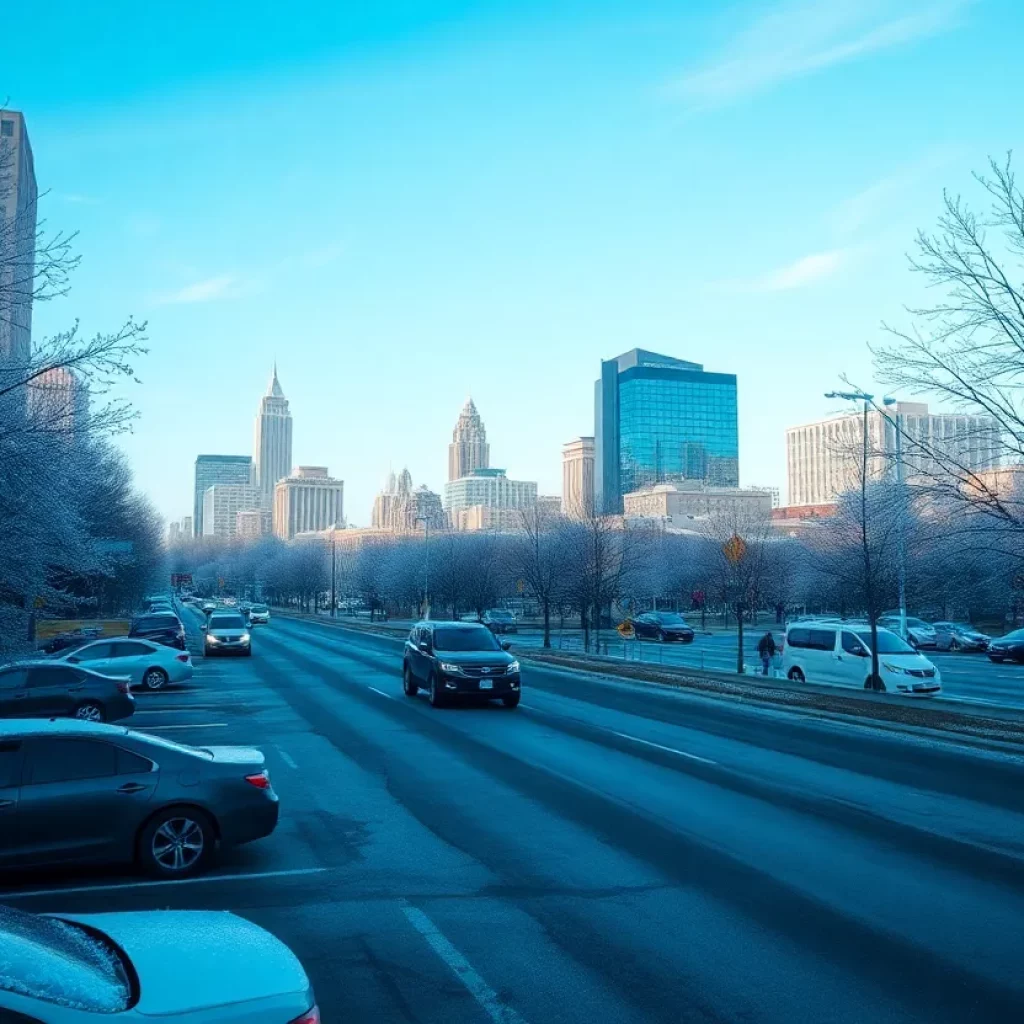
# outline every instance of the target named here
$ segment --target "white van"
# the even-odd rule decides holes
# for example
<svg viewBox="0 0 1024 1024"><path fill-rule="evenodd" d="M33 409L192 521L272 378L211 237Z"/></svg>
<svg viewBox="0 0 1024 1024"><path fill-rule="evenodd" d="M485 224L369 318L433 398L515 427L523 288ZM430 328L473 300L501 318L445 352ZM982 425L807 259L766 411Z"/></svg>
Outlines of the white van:
<svg viewBox="0 0 1024 1024"><path fill-rule="evenodd" d="M823 620L795 623L787 627L783 655L783 671L790 680L870 688L871 660L871 633L868 624ZM918 695L929 695L941 692L941 676L935 665L888 629L877 628L879 675L887 691Z"/></svg>

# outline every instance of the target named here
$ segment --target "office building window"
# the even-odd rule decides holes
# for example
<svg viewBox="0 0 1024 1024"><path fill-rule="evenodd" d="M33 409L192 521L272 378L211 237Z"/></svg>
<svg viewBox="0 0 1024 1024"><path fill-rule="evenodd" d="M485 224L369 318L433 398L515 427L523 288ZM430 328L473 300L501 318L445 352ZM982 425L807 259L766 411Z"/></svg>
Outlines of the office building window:
<svg viewBox="0 0 1024 1024"><path fill-rule="evenodd" d="M14 131L14 121L10 119L2 119L0 122L0 136L13 137Z"/></svg>

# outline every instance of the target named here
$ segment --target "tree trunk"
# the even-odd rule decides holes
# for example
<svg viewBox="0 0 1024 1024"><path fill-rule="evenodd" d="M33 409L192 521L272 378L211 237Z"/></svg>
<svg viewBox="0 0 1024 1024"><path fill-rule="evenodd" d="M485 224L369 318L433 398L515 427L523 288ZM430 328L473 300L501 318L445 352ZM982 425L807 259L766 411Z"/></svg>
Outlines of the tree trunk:
<svg viewBox="0 0 1024 1024"><path fill-rule="evenodd" d="M550 631L550 599L546 596L542 599L543 611L543 648L548 650L551 646Z"/></svg>
<svg viewBox="0 0 1024 1024"><path fill-rule="evenodd" d="M737 673L742 675L744 671L744 652L743 645L744 639L743 616L743 608L742 603L738 603L736 609L738 628L737 661Z"/></svg>

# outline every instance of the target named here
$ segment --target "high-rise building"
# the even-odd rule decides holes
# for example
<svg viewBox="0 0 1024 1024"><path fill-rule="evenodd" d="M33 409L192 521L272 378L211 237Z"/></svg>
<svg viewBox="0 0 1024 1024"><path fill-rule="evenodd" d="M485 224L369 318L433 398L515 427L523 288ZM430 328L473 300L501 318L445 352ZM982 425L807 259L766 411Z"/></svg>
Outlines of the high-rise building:
<svg viewBox="0 0 1024 1024"><path fill-rule="evenodd" d="M289 476L279 481L275 487L273 511L273 533L283 539L293 539L297 533L320 531L343 524L343 481L330 478L327 467L309 466L300 466Z"/></svg>
<svg viewBox="0 0 1024 1024"><path fill-rule="evenodd" d="M880 480L895 472L897 416L902 422L902 450L906 479L912 483L915 477L933 479L941 475L941 467L930 453L941 452L965 471L976 472L998 467L1002 446L997 422L989 416L962 414L930 414L926 403L898 402L888 410L887 416L871 408L868 413L868 480ZM786 433L788 500L790 506L819 505L834 502L838 496L860 486L863 462L864 424L862 411L788 429Z"/></svg>
<svg viewBox="0 0 1024 1024"><path fill-rule="evenodd" d="M173 521L169 523L168 532L168 544L175 544L179 542L181 538L181 526L180 521Z"/></svg>
<svg viewBox="0 0 1024 1024"><path fill-rule="evenodd" d="M452 481L468 476L476 470L489 468L489 446L486 439L486 432L480 416L471 398L468 398L460 414L453 432L453 440L449 446L448 479Z"/></svg>
<svg viewBox="0 0 1024 1024"><path fill-rule="evenodd" d="M563 445L563 480L561 504L561 513L574 518L587 518L593 514L594 506L595 437L580 437Z"/></svg>
<svg viewBox="0 0 1024 1024"><path fill-rule="evenodd" d="M289 409L289 403L280 384L275 363L272 376L256 417L254 431L254 483L260 489L263 506L269 509L273 505L274 490L278 481L288 476L292 466L292 419Z"/></svg>
<svg viewBox="0 0 1024 1024"><path fill-rule="evenodd" d="M33 156L23 115L17 111L0 108L0 385L13 383L22 379L31 359L32 300L36 290L35 259L38 196ZM13 393L21 409L25 409L24 389L19 388Z"/></svg>
<svg viewBox="0 0 1024 1024"><path fill-rule="evenodd" d="M236 533L238 512L259 509L260 493L258 488L251 484L220 484L212 484L204 493L203 506L203 535L209 537L234 537Z"/></svg>
<svg viewBox="0 0 1024 1024"><path fill-rule="evenodd" d="M421 529L424 522L431 528L439 528L445 523L441 496L424 485L413 488L411 475L408 469L404 469L397 477L392 472L384 489L375 498L372 516L372 528L393 533L407 533Z"/></svg>
<svg viewBox="0 0 1024 1024"><path fill-rule="evenodd" d="M658 483L687 479L703 481L710 486L739 486L737 388L736 375L705 372L702 365L635 348L611 360L602 361L600 378L595 384L595 510L601 514L621 513L623 494Z"/></svg>
<svg viewBox="0 0 1024 1024"><path fill-rule="evenodd" d="M479 506L489 510L486 518L489 522L500 523L502 529L507 523L518 517L520 512L535 509L537 502L537 482L509 480L504 469L490 468L480 468L461 478L446 483L444 506L450 524L456 529L473 528L465 525L466 510Z"/></svg>
<svg viewBox="0 0 1024 1024"><path fill-rule="evenodd" d="M194 533L196 537L204 536L203 509L204 496L207 489L215 484L252 484L252 459L248 456L226 455L198 455L195 462L194 503L193 519Z"/></svg>
<svg viewBox="0 0 1024 1024"><path fill-rule="evenodd" d="M189 538L193 536L193 516L184 516L181 520L180 533L182 538Z"/></svg>
<svg viewBox="0 0 1024 1024"><path fill-rule="evenodd" d="M89 398L86 383L70 369L63 367L53 367L36 376L28 386L28 410L36 428L46 432L72 436L84 430L88 423L89 409Z"/></svg>
<svg viewBox="0 0 1024 1024"><path fill-rule="evenodd" d="M267 508L251 508L237 511L235 515L235 537L248 539L260 537L271 532L271 510Z"/></svg>

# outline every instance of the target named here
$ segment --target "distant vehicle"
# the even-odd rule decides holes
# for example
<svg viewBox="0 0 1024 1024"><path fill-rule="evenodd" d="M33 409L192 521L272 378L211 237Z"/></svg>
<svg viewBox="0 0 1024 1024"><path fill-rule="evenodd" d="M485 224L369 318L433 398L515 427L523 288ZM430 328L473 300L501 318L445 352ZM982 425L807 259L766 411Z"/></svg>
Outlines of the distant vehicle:
<svg viewBox="0 0 1024 1024"><path fill-rule="evenodd" d="M483 623L443 622L421 622L413 627L405 644L403 663L403 690L408 697L415 697L420 688L428 690L431 706L442 707L458 696L473 696L501 700L506 707L515 708L519 704L521 691L519 662L509 653L505 642L500 642Z"/></svg>
<svg viewBox="0 0 1024 1024"><path fill-rule="evenodd" d="M689 644L695 639L695 632L680 614L671 612L650 611L642 614L632 619L634 634L637 639L653 639L667 642L674 641Z"/></svg>
<svg viewBox="0 0 1024 1024"><path fill-rule="evenodd" d="M132 638L145 639L181 650L186 648L184 625L174 612L161 612L159 613L142 615L132 621L128 635Z"/></svg>
<svg viewBox="0 0 1024 1024"><path fill-rule="evenodd" d="M135 711L135 702L130 690L130 679L97 673L84 666L75 666L52 660L14 663L0 668L0 718L35 718L68 717L97 722L129 718ZM0 817L4 807L0 801Z"/></svg>
<svg viewBox="0 0 1024 1024"><path fill-rule="evenodd" d="M211 614L207 623L200 628L205 632L204 651L205 655L234 653L250 656L252 652L250 632L242 615L235 611L220 610Z"/></svg>
<svg viewBox="0 0 1024 1024"><path fill-rule="evenodd" d="M209 866L218 843L227 847L268 836L277 826L279 807L261 751L234 746L194 748L117 726L57 719L0 722L0 797L10 803L0 807L0 866L10 869L59 862L133 862L152 875L166 879L187 877Z"/></svg>
<svg viewBox="0 0 1024 1024"><path fill-rule="evenodd" d="M225 607L235 607L238 602L234 597L225 597L222 602Z"/></svg>
<svg viewBox="0 0 1024 1024"><path fill-rule="evenodd" d="M994 662L999 663L1006 661L1024 662L1024 629L1018 629L998 638L992 639L988 647L988 657Z"/></svg>
<svg viewBox="0 0 1024 1024"><path fill-rule="evenodd" d="M968 624L945 621L933 623L936 633L936 645L939 650L955 652L972 652L987 651L992 638L986 634L975 629Z"/></svg>
<svg viewBox="0 0 1024 1024"><path fill-rule="evenodd" d="M820 620L816 622L793 624L787 627L783 650L783 671L790 680L870 688L871 676L871 631L866 625ZM877 634L880 677L886 690L911 695L929 695L941 692L941 676L935 665L887 628L877 628Z"/></svg>
<svg viewBox="0 0 1024 1024"><path fill-rule="evenodd" d="M253 624L268 624L270 621L271 614L268 606L264 604L253 604L250 610L250 622Z"/></svg>
<svg viewBox="0 0 1024 1024"><path fill-rule="evenodd" d="M503 609L489 609L483 613L479 621L486 626L495 634L516 634L518 630L516 619L512 613Z"/></svg>
<svg viewBox="0 0 1024 1024"><path fill-rule="evenodd" d="M252 1024L319 1024L320 1016L308 978L294 954L274 936L241 917L221 911L152 911L87 914L37 915L0 905L0 946L4 951L5 970L0 977L0 1020L30 1024L80 1024L85 1021L137 1022L158 1020L164 1024L204 1024L243 1020ZM258 950L258 970L253 969L253 953Z"/></svg>
<svg viewBox="0 0 1024 1024"><path fill-rule="evenodd" d="M43 653L54 654L68 651L90 642L94 638L78 633L60 633L40 643L37 648Z"/></svg>
<svg viewBox="0 0 1024 1024"><path fill-rule="evenodd" d="M201 610L206 613L214 611L217 607L216 603L210 600L204 600L201 605Z"/></svg>
<svg viewBox="0 0 1024 1024"><path fill-rule="evenodd" d="M142 686L151 691L159 690L170 684L184 682L193 677L193 665L189 654L155 642L139 639L120 638L109 640L93 641L58 659L61 663L80 664L93 671L108 675L129 677L133 685Z"/></svg>
<svg viewBox="0 0 1024 1024"><path fill-rule="evenodd" d="M937 644L937 635L935 627L918 617L906 616L907 642L915 648L935 648ZM887 614L879 618L878 625L899 635L900 625L900 618L898 614Z"/></svg>

